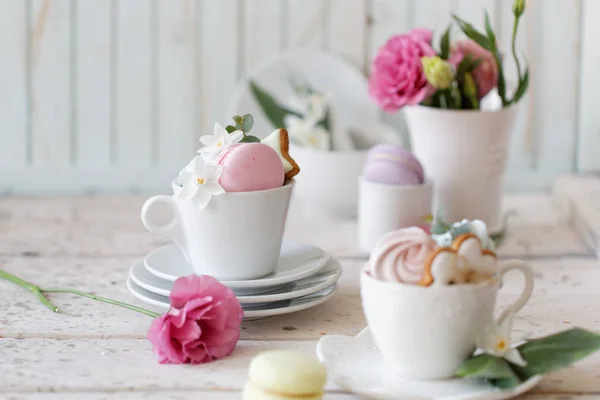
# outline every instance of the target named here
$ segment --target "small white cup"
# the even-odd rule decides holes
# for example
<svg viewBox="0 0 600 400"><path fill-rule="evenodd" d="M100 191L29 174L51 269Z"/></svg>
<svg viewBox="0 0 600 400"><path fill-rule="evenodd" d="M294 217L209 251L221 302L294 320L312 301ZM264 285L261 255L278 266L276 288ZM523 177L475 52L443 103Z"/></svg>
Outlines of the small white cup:
<svg viewBox="0 0 600 400"><path fill-rule="evenodd" d="M301 167L301 173L296 177L297 181L293 196L298 199L303 207L317 213L329 215L337 218L348 219L356 219L358 200L358 185L357 178L361 173L367 156L368 150L356 151L321 151L295 146L292 150L293 157Z"/></svg>
<svg viewBox="0 0 600 400"><path fill-rule="evenodd" d="M432 211L433 183L428 179L421 185L391 185L367 181L360 177L359 182L359 200L358 225L359 245L365 251L370 252L383 235L391 231L408 227L421 225L425 223L424 218Z"/></svg>
<svg viewBox="0 0 600 400"><path fill-rule="evenodd" d="M516 260L511 260L500 264L498 278L478 284L425 287L377 280L363 269L361 276L361 294L363 307L370 331L377 347L386 365L402 376L413 379L430 380L446 379L452 377L463 362L471 356L476 346L476 337L494 317L494 308L498 291L503 275L509 270L519 270L524 276L525 282L523 291L517 300L500 315L499 322L515 314L528 302L533 289L533 273L526 263Z"/></svg>
<svg viewBox="0 0 600 400"><path fill-rule="evenodd" d="M188 200L179 200L172 196L161 195L152 197L146 201L142 209L141 216L144 226L151 232L168 238L177 244L197 274L207 274L221 280L247 280L260 278L273 273L278 263L290 200L294 184L293 180L282 187L263 191L226 193L212 197L206 208L200 209ZM164 224L159 217L161 204L170 207L173 218ZM175 194L181 188L174 180L173 186Z"/></svg>

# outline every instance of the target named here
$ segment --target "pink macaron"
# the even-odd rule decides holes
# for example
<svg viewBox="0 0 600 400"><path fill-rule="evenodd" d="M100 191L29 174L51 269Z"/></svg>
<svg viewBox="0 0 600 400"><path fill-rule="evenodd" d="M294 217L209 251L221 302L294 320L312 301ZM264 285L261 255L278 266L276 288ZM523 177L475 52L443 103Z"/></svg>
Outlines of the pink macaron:
<svg viewBox="0 0 600 400"><path fill-rule="evenodd" d="M217 163L223 166L223 170L219 182L222 188L227 192L243 192L273 189L282 186L284 182L284 169L280 156L270 147L261 143L239 143L229 147L218 156Z"/></svg>

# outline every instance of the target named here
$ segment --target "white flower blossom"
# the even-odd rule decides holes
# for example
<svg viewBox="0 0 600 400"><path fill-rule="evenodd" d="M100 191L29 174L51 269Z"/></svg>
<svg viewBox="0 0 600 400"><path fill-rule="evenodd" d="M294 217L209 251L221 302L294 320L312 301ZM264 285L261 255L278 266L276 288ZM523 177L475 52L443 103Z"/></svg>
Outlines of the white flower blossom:
<svg viewBox="0 0 600 400"><path fill-rule="evenodd" d="M198 150L198 153L203 155L204 160L209 163L214 162L220 153L228 147L241 141L244 135L241 130L237 130L229 134L224 127L215 122L213 130L213 135L203 135L199 140L205 146Z"/></svg>
<svg viewBox="0 0 600 400"><path fill-rule="evenodd" d="M330 135L328 131L317 125L316 121L309 119L303 119L293 115L287 115L285 118L285 125L291 137L304 146L319 150L330 150Z"/></svg>
<svg viewBox="0 0 600 400"><path fill-rule="evenodd" d="M496 357L500 357L515 365L523 367L527 365L516 347L523 341L524 337L517 340L510 341L510 335L512 328L513 316L509 315L499 325L493 320L488 324L484 330L479 336L476 343L478 348L485 353L489 354Z"/></svg>
<svg viewBox="0 0 600 400"><path fill-rule="evenodd" d="M182 186L182 190L178 193L177 198L183 200L191 200L201 209L205 208L212 196L221 194L225 192L218 182L222 171L222 166L207 164L201 156L197 156L181 172L179 176L179 181Z"/></svg>

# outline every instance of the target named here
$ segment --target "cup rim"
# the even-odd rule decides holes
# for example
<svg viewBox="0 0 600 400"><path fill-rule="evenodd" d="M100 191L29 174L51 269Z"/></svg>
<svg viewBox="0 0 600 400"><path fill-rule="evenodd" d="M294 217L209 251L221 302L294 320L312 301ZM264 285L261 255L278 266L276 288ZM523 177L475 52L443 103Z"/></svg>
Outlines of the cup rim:
<svg viewBox="0 0 600 400"><path fill-rule="evenodd" d="M416 285L385 281L376 278L370 275L367 270L368 263L362 267L360 277L361 275L361 281L365 279L393 290L413 291L423 293L446 292L448 293L467 292L477 291L486 289L499 288L498 278L496 277L484 282L473 284L447 285L431 286L424 286Z"/></svg>
<svg viewBox="0 0 600 400"><path fill-rule="evenodd" d="M226 192L218 196L220 197L225 196L249 196L263 194L269 194L274 192L286 190L290 190L294 187L296 182L294 178L292 178L283 185L279 187L271 189L253 191L237 192ZM178 182L179 178L178 177L172 180L172 188L180 188L183 186Z"/></svg>
<svg viewBox="0 0 600 400"><path fill-rule="evenodd" d="M424 182L420 184L410 184L406 185L390 184L370 181L366 179L362 175L358 177L359 183L380 188L384 190L405 191L412 190L416 190L420 188L426 189L427 188L433 187L434 183L430 177L426 177Z"/></svg>

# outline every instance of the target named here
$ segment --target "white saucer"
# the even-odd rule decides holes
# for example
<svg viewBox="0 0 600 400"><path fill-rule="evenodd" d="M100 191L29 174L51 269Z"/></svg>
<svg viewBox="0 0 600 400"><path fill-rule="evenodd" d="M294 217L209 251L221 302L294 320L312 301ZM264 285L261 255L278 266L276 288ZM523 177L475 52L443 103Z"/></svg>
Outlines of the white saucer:
<svg viewBox="0 0 600 400"><path fill-rule="evenodd" d="M233 289L239 289L262 288L289 283L315 274L327 264L329 257L325 251L312 245L292 242L284 240L282 246L278 265L274 273L263 278L251 280L220 281L225 285ZM157 277L173 282L180 277L195 274L193 268L186 260L180 249L174 243L156 249L147 255L144 261L146 268Z"/></svg>
<svg viewBox="0 0 600 400"><path fill-rule="evenodd" d="M290 300L268 303L255 304L243 306L244 312L244 319L250 319L261 318L291 313L314 307L324 302L332 296L336 288L336 284L316 293L306 296ZM165 311L169 309L169 298L152 293L142 288L136 284L129 277L127 280L127 287L131 294L140 300Z"/></svg>
<svg viewBox="0 0 600 400"><path fill-rule="evenodd" d="M317 354L319 359L327 365L329 378L343 388L363 396L391 399L411 399L460 400L497 400L513 398L534 388L541 381L542 376L534 377L514 388L506 390L497 389L481 380L461 379L452 379L436 381L418 381L398 377L386 368L374 343L368 327L355 337L330 335L321 338L317 345Z"/></svg>
<svg viewBox="0 0 600 400"><path fill-rule="evenodd" d="M297 281L289 283L267 294L241 295L237 292L236 295L241 304L246 304L263 303L286 300L304 296L315 293L335 284L341 275L342 270L338 260L330 258L327 266L315 275L307 277ZM145 268L143 260L138 260L132 265L129 275L133 282L142 288L156 294L168 297L172 289L173 282L158 277L152 274Z"/></svg>

